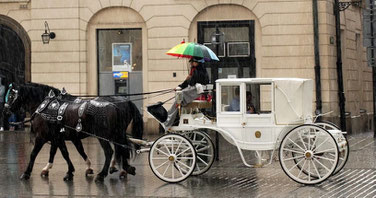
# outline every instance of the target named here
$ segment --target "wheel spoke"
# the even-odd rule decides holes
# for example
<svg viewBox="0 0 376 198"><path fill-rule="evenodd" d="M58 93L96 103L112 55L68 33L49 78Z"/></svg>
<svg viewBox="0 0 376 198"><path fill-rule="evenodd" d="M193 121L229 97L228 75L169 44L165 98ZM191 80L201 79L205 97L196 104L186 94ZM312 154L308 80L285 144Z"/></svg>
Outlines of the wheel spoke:
<svg viewBox="0 0 376 198"><path fill-rule="evenodd" d="M157 148L155 148L156 150L163 154L167 156L171 156L168 154L167 154L163 151Z"/></svg>
<svg viewBox="0 0 376 198"><path fill-rule="evenodd" d="M197 155L197 159L198 159L207 166L209 165L202 159L198 156ZM196 162L196 164L197 164L197 163Z"/></svg>
<svg viewBox="0 0 376 198"><path fill-rule="evenodd" d="M189 146L188 148L176 155L176 157L177 157L186 152L191 148Z"/></svg>
<svg viewBox="0 0 376 198"><path fill-rule="evenodd" d="M176 161L181 164L187 168L188 168L189 171L190 168L192 168L187 165L179 161Z"/></svg>
<svg viewBox="0 0 376 198"><path fill-rule="evenodd" d="M314 152L326 142L328 141L330 137L327 137L321 144L314 149L313 148L313 152Z"/></svg>
<svg viewBox="0 0 376 198"><path fill-rule="evenodd" d="M162 166L168 162L170 161L168 160L166 161L155 168L156 169L160 168Z"/></svg>
<svg viewBox="0 0 376 198"><path fill-rule="evenodd" d="M182 177L183 176L185 175L183 174L181 169L179 165L178 166L177 162L174 162L174 163L178 170Z"/></svg>
<svg viewBox="0 0 376 198"><path fill-rule="evenodd" d="M333 153L335 150L335 148L330 148L332 149L328 149L321 151L316 152L313 154L317 154L326 153L324 152ZM328 152L329 151L334 151L332 152Z"/></svg>
<svg viewBox="0 0 376 198"><path fill-rule="evenodd" d="M297 177L299 178L302 172L307 161L308 160L304 160L303 166L301 167L299 173ZM309 170L308 169L308 171L309 171Z"/></svg>
<svg viewBox="0 0 376 198"><path fill-rule="evenodd" d="M284 151L288 151L296 153L303 154L304 156L304 152L294 150L285 148L283 148Z"/></svg>
<svg viewBox="0 0 376 198"><path fill-rule="evenodd" d="M207 150L211 147L210 146L211 145L206 146L197 150L196 148L196 151L197 153L200 152Z"/></svg>
<svg viewBox="0 0 376 198"><path fill-rule="evenodd" d="M289 138L287 139L290 141L303 151L306 151L302 148L297 144Z"/></svg>
<svg viewBox="0 0 376 198"><path fill-rule="evenodd" d="M198 164L199 163L196 163L196 167L198 172L202 171L201 170Z"/></svg>
<svg viewBox="0 0 376 198"><path fill-rule="evenodd" d="M166 160L166 157L154 157L151 159L156 160Z"/></svg>
<svg viewBox="0 0 376 198"><path fill-rule="evenodd" d="M214 156L213 155L201 153L197 153L197 155L205 156L210 157Z"/></svg>
<svg viewBox="0 0 376 198"><path fill-rule="evenodd" d="M305 157L300 155L298 156L297 156L289 158L283 159L283 161L286 161L298 159L303 157Z"/></svg>
<svg viewBox="0 0 376 198"><path fill-rule="evenodd" d="M313 142L310 146L310 150L312 150L313 149L315 144L316 144L317 139L318 139L316 135L315 134L315 138Z"/></svg>
<svg viewBox="0 0 376 198"><path fill-rule="evenodd" d="M191 160L195 158L191 157L177 157L177 159L182 160Z"/></svg>
<svg viewBox="0 0 376 198"><path fill-rule="evenodd" d="M294 168L298 166L304 159L302 159L292 167L289 169L289 172Z"/></svg>
<svg viewBox="0 0 376 198"><path fill-rule="evenodd" d="M181 144L183 141L182 139L179 143L177 148L174 154L176 154L179 149Z"/></svg>
<svg viewBox="0 0 376 198"><path fill-rule="evenodd" d="M303 140L302 135L301 137L301 133L298 132L299 137L306 151L307 149L307 148L304 141Z"/></svg>
<svg viewBox="0 0 376 198"><path fill-rule="evenodd" d="M311 181L311 170L310 172L311 169L310 165L311 161L312 160L308 160L308 180Z"/></svg>
<svg viewBox="0 0 376 198"><path fill-rule="evenodd" d="M166 173L171 164L172 163L169 163L162 176L165 176Z"/></svg>
<svg viewBox="0 0 376 198"><path fill-rule="evenodd" d="M316 172L318 176L320 180L321 178L320 174L317 168L316 167L315 163L312 161L313 166L316 171Z"/></svg>
<svg viewBox="0 0 376 198"><path fill-rule="evenodd" d="M329 172L330 172L330 169L328 168L315 158L313 158L315 161L323 167Z"/></svg>
<svg viewBox="0 0 376 198"><path fill-rule="evenodd" d="M316 158L327 160L329 161L336 162L336 160L324 157L320 156L316 156Z"/></svg>
<svg viewBox="0 0 376 198"><path fill-rule="evenodd" d="M166 144L164 144L164 146L166 149L169 155L171 155L171 153Z"/></svg>
<svg viewBox="0 0 376 198"><path fill-rule="evenodd" d="M175 169L172 165L171 169L172 169L171 173L172 175L172 179L175 179L174 170Z"/></svg>
<svg viewBox="0 0 376 198"><path fill-rule="evenodd" d="M171 152L169 153L174 153L174 148L173 150L174 145L174 140L175 142L174 138L171 138L173 141L171 141Z"/></svg>

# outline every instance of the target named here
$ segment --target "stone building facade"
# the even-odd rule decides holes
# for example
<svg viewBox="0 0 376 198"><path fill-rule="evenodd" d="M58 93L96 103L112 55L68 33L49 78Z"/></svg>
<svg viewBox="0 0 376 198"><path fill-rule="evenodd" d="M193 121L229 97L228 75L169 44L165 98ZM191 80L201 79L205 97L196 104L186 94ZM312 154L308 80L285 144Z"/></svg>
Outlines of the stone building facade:
<svg viewBox="0 0 376 198"><path fill-rule="evenodd" d="M187 74L187 61L165 55L166 51L182 41L209 42L205 40L214 28L209 24L218 24L228 28L226 37L237 37L237 23L245 23L250 36L240 43L232 38L231 44L246 44L249 53L240 57L232 56L227 64L237 63L241 60L250 66L245 77L294 77L315 79L314 68L315 64L313 18L313 0L280 0L276 1L266 0L63 0L0 0L0 27L14 32L24 47L24 53L17 59L22 61L21 67L25 80L46 84L59 88L65 87L69 93L82 95L99 93L102 65L105 76L107 64L101 62L106 53L102 54L101 37L103 32L103 41L111 38L111 33L127 34L134 51L132 56L134 69L139 72L139 81L142 85L139 91L146 92L175 87L184 80ZM370 130L373 111L372 100L372 73L366 62L365 49L362 45L362 8L351 6L345 11L341 12L341 29L344 83L349 130L356 131ZM322 112L334 111L324 118L338 123L339 108L338 103L336 62L335 21L333 10L333 0L318 0L319 46L321 68ZM47 20L49 29L57 35L48 45L42 43L41 35L45 30L45 21ZM1 42L2 54L2 65L12 65L13 60L4 58L9 51L10 46L9 42ZM148 131L157 131L157 123L143 110ZM142 106L170 98L173 94L145 99ZM233 53L230 50L222 53Z"/></svg>

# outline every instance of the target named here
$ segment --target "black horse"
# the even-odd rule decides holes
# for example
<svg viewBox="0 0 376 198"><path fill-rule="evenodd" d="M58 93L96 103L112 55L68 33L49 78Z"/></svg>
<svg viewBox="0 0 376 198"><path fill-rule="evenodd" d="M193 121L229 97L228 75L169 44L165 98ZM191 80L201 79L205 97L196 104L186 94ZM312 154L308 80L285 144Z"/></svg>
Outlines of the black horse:
<svg viewBox="0 0 376 198"><path fill-rule="evenodd" d="M57 95L60 91L50 86L33 83L11 87L7 95L6 109L12 111L23 106L29 113L33 112L42 101L48 90L52 89ZM57 139L61 138L61 133L56 131L61 130L61 126L57 126L48 122L39 115L35 115L32 126L32 131L36 133L36 144L33 150L28 168L21 178L28 179L30 175L33 165L36 156L46 141L51 141L51 143L57 143L51 145L50 159L42 174L48 174L48 169L52 167L53 159L58 147L64 151L64 146L59 147L62 142L52 141L52 138ZM129 123L133 120L132 135L136 138L142 139L143 126L142 117L137 108L131 101L125 102L123 97L100 97L95 99L98 101L110 101L117 102L118 111L122 109L121 113L125 116L122 119L123 128L127 127ZM86 134L79 133L79 136L75 131L68 128L64 133L64 139L72 140L77 149L88 164L87 174L90 167L90 161L84 152L80 139L89 136ZM72 101L77 98L65 93L61 98L65 100ZM65 179L72 179L74 175L70 174L69 173ZM68 160L69 169L68 173L74 170L70 165ZM102 172L101 177L98 177L100 181L106 174ZM132 170L127 170L131 173L132 173ZM116 146L115 149L120 150ZM124 176L124 172L120 176ZM113 168L111 169L115 170L117 169Z"/></svg>

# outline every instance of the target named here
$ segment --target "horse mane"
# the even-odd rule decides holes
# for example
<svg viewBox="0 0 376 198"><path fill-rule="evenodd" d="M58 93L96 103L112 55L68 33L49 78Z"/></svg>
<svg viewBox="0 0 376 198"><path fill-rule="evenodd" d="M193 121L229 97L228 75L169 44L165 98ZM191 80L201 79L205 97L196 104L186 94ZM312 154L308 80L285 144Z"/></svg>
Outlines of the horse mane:
<svg viewBox="0 0 376 198"><path fill-rule="evenodd" d="M35 111L35 109L40 103L44 101L45 98L51 90L57 95L60 94L60 90L54 87L47 85L36 83L30 83L32 82L28 83L20 84L16 85L16 89L18 89L19 99L20 103L18 107L23 106L25 110L31 113L31 112Z"/></svg>
<svg viewBox="0 0 376 198"><path fill-rule="evenodd" d="M43 101L50 91L51 89L56 95L60 94L60 90L54 87L47 85L36 83L27 83L19 85L20 92L19 92L21 99L30 99L37 100L41 102Z"/></svg>

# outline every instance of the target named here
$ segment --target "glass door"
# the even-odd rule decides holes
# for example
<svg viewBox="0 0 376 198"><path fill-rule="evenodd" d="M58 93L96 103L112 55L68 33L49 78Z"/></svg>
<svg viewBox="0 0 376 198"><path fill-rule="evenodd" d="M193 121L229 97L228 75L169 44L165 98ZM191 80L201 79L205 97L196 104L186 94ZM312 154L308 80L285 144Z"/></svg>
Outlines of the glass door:
<svg viewBox="0 0 376 198"><path fill-rule="evenodd" d="M206 64L207 69L210 76L211 82L213 82L217 79L222 78L233 78L254 77L256 76L255 69L255 57L254 34L254 21L250 20L245 21L220 21L198 22L198 42L207 46L213 50L218 56L220 60L219 62L211 62ZM223 36L223 41L219 44L212 44L212 37L218 28Z"/></svg>

